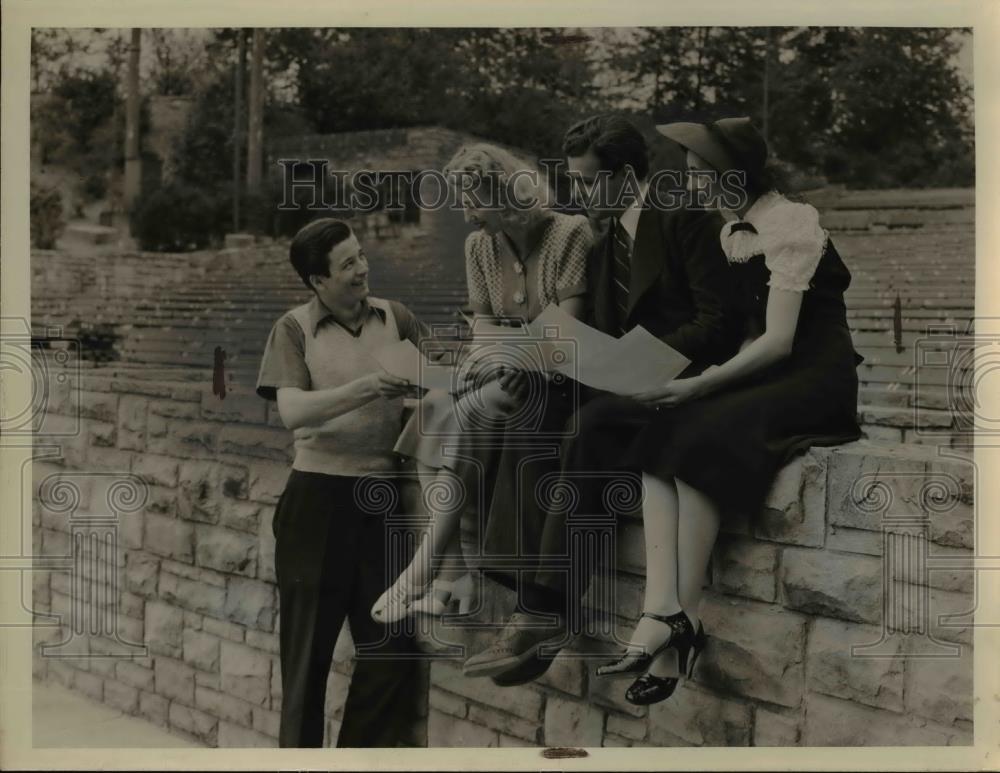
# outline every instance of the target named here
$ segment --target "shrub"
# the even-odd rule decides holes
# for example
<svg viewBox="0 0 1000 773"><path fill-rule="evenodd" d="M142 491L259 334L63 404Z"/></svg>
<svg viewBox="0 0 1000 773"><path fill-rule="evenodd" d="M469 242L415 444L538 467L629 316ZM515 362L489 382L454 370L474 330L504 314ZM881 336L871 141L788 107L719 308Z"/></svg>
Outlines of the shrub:
<svg viewBox="0 0 1000 773"><path fill-rule="evenodd" d="M239 231L278 238L294 236L302 226L316 218L325 216L348 217L349 213L307 209L304 205L291 209L278 209L284 196L280 181L266 180L260 192L255 194L241 192L240 205L240 224ZM213 194L216 216L223 232L232 232L232 189L228 186L220 186ZM299 190L296 195L296 203L309 199L309 191Z"/></svg>
<svg viewBox="0 0 1000 773"><path fill-rule="evenodd" d="M76 331L76 337L79 341L82 358L99 362L108 362L120 359L120 355L116 347L120 337L114 325L107 323L101 323L85 322L75 318L68 327L69 330Z"/></svg>
<svg viewBox="0 0 1000 773"><path fill-rule="evenodd" d="M63 208L62 197L59 191L53 188L44 188L32 183L30 194L30 229L32 245L40 249L54 249L56 241L64 229L65 223L63 216Z"/></svg>
<svg viewBox="0 0 1000 773"><path fill-rule="evenodd" d="M199 189L179 183L172 183L139 197L129 219L131 232L143 250L156 251L187 251L204 248L221 240L224 227L217 217L217 205L211 195Z"/></svg>
<svg viewBox="0 0 1000 773"><path fill-rule="evenodd" d="M84 152L90 150L94 135L98 128L116 114L116 109L121 101L117 94L117 80L111 71L95 72L82 71L75 74L64 74L53 90L56 99L62 106L61 122L68 132L77 151Z"/></svg>

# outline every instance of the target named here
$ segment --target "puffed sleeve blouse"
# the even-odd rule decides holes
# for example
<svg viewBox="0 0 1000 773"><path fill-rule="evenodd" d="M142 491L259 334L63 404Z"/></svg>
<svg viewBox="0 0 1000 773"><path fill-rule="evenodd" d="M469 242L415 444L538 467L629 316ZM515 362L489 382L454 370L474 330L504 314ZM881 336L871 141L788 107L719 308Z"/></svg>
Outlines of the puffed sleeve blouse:
<svg viewBox="0 0 1000 773"><path fill-rule="evenodd" d="M776 191L763 195L753 204L742 219L727 222L720 233L721 244L730 262L745 262L755 255L763 254L770 277L768 283L771 288L803 292L807 290L826 246L828 234L820 225L818 211L811 204L792 202Z"/></svg>

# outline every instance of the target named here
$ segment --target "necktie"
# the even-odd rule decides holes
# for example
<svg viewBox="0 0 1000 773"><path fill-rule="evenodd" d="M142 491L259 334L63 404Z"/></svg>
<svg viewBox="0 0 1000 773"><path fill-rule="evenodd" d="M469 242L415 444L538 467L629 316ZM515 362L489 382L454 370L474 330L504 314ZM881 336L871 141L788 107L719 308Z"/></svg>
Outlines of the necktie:
<svg viewBox="0 0 1000 773"><path fill-rule="evenodd" d="M631 239L618 219L614 219L612 227L613 262L612 269L613 284L615 303L618 315L618 325L620 334L624 334L626 330L626 321L629 298L631 250Z"/></svg>

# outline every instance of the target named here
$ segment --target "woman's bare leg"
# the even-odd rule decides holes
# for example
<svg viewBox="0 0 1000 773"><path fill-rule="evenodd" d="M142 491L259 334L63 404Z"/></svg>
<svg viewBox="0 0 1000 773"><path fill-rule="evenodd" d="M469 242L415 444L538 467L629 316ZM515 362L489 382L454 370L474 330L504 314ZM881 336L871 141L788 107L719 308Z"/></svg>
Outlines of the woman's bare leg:
<svg viewBox="0 0 1000 773"><path fill-rule="evenodd" d="M679 603L697 631L699 620L698 611L703 592L703 585L710 556L717 537L720 520L718 510L712 501L699 491L679 480L674 479L678 500L678 522L676 564L677 570L677 588ZM677 652L670 648L657 658L650 670L653 675L663 677L679 675Z"/></svg>
<svg viewBox="0 0 1000 773"><path fill-rule="evenodd" d="M466 493L466 483L454 471L444 468L436 469L417 461L417 469L426 509L431 517L431 521L412 559L400 576L412 588L423 587L431 581L444 558L449 544L456 533Z"/></svg>
<svg viewBox="0 0 1000 773"><path fill-rule="evenodd" d="M646 561L646 583L643 610L660 615L670 615L681 611L677 570L679 505L677 489L672 480L663 480L644 473L643 478L644 496L643 509ZM652 649L664 636L665 623L642 616L631 638L630 648Z"/></svg>
<svg viewBox="0 0 1000 773"><path fill-rule="evenodd" d="M699 619L698 614L707 568L719 530L720 515L717 507L706 495L677 479L680 517L678 531L678 588L681 605L697 630Z"/></svg>
<svg viewBox="0 0 1000 773"><path fill-rule="evenodd" d="M446 467L436 468L418 461L416 465L426 509L431 518L429 529L422 539L412 560L401 574L411 588L423 587L432 580L454 536L459 530L462 511L476 481L471 479L480 472L476 466L457 459L450 469ZM463 436L482 432L489 422L498 422L511 408L510 398L493 381L459 399L455 406L455 438L449 442L458 442L461 457Z"/></svg>

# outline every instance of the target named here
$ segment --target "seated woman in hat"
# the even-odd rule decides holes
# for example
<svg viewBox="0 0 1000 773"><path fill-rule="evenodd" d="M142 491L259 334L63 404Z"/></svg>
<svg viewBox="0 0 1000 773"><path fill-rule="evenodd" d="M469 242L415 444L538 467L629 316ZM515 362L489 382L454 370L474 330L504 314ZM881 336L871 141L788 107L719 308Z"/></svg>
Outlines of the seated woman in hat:
<svg viewBox="0 0 1000 773"><path fill-rule="evenodd" d="M841 444L861 437L857 420L858 362L846 320L844 294L852 278L811 205L792 202L777 190L767 162L767 145L748 118L731 118L710 124L674 123L656 129L687 149L690 191L715 202L729 219L719 235L738 288L737 301L746 324L744 345L731 359L694 377L676 380L636 398L656 409L655 416L635 440L622 464L643 470L647 580L643 613L625 652L617 661L598 667L598 676L637 675L626 696L632 703L649 704L670 697L681 676L689 676L706 639L698 614L702 584L721 518L733 512L757 513L778 471L790 458L812 446Z"/></svg>
<svg viewBox="0 0 1000 773"><path fill-rule="evenodd" d="M449 541L458 527L464 506L478 492L485 511L475 513L477 523L462 532L476 544L463 545L467 565L486 571L486 555L537 554L544 517L532 495L521 498L522 506L511 512L509 496L490 496L494 491L506 495L515 480L494 480L503 459L503 469L516 472L520 455L530 456L533 440L552 444L534 432L562 429L574 405L569 385L526 374L514 368L492 369L477 366L474 354L459 369L472 387L457 397L436 389L425 394L395 446L396 452L415 459L433 524L409 564L371 609L374 619L391 623L413 612L440 614L446 610L447 586L441 594L428 592ZM588 218L556 212L548 207L549 191L537 169L502 148L482 143L462 147L443 170L462 192L466 221L476 227L464 243L470 304L478 320L515 325L530 322L550 304L557 304L573 317L583 317L587 258L594 242ZM517 572L495 571L490 573L504 584L513 585ZM464 612L475 594L467 585L459 595ZM544 475L545 462L532 463L532 475ZM557 469L558 459L550 454L549 467Z"/></svg>

